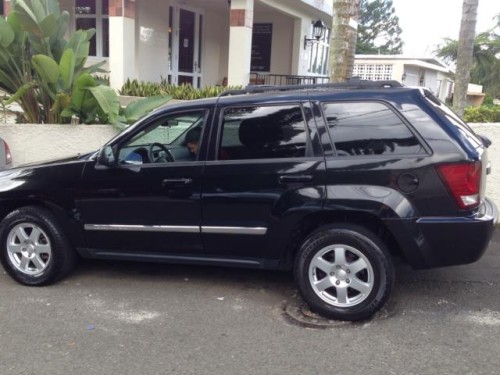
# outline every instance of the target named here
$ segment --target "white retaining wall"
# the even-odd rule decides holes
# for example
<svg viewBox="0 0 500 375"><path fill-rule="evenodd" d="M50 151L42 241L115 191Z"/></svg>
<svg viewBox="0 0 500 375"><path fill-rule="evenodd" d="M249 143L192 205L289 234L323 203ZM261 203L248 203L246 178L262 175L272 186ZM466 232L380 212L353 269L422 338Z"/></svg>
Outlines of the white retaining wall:
<svg viewBox="0 0 500 375"><path fill-rule="evenodd" d="M52 125L0 124L0 136L6 140L10 147L15 165L38 161L51 159L74 155L78 153L84 153L96 150L118 133L117 128L109 125ZM488 176L487 189L487 194L500 208L500 123L495 124L471 124L475 131L490 138L493 142L489 150L489 159L492 165L492 173Z"/></svg>
<svg viewBox="0 0 500 375"><path fill-rule="evenodd" d="M93 151L98 149L104 144L118 133L118 129L110 125L55 125L33 124L0 124L0 135L8 144L12 154L14 166L37 161L54 159Z"/></svg>
<svg viewBox="0 0 500 375"><path fill-rule="evenodd" d="M500 207L500 123L488 124L471 124L472 128L479 134L482 134L488 137L493 142L488 151L489 157L489 161L491 162L492 170L487 179L487 188L486 195L496 203L497 207Z"/></svg>

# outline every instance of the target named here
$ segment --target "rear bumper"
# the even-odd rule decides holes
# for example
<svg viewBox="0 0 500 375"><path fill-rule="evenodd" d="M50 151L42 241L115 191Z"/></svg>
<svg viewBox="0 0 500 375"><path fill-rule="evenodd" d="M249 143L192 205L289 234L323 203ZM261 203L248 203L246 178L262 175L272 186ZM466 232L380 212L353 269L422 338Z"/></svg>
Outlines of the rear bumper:
<svg viewBox="0 0 500 375"><path fill-rule="evenodd" d="M478 212L473 215L465 217L426 217L400 223L387 223L389 228L409 262L416 269L440 267L471 263L478 260L483 254L488 246L496 224L498 220L498 210L492 201L485 199Z"/></svg>

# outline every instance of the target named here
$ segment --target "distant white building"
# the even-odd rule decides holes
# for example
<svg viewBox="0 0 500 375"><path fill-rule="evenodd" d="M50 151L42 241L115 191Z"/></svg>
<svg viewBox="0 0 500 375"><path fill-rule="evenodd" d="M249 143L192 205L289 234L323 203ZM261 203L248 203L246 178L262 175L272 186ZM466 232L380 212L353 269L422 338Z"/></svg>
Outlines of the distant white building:
<svg viewBox="0 0 500 375"><path fill-rule="evenodd" d="M436 58L426 57L421 58L407 57L400 55L356 55L353 72L353 76L363 79L380 80L396 80L403 83L407 86L420 86L427 87L437 96L443 100L451 97L453 88L453 76L454 72L445 64Z"/></svg>

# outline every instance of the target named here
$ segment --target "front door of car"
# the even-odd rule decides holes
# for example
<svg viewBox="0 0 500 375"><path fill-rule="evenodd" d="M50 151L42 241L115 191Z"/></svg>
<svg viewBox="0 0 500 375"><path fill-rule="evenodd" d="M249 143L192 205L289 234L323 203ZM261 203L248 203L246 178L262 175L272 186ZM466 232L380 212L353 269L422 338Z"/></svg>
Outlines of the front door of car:
<svg viewBox="0 0 500 375"><path fill-rule="evenodd" d="M207 255L225 259L234 258L234 262L245 262L246 266L263 266L262 261L280 258L279 252L289 240L289 236L297 222L310 213L321 210L325 179L325 162L308 103L252 104L247 105L221 106L217 109L220 129L213 129L212 138L218 142L211 142L210 160L206 163L203 180L203 210L202 235Z"/></svg>
<svg viewBox="0 0 500 375"><path fill-rule="evenodd" d="M201 210L201 179L203 164L201 157L203 142L191 145L198 155L190 153L184 142L187 133L199 133L209 116L209 110L202 108L154 116L138 128L131 131L110 144L117 162L116 166L104 166L95 161L90 161L85 168L81 187L76 195L76 206L84 226L87 245L90 251L96 256L117 253L126 253L130 257L135 254L153 259L170 254L197 253L202 251L200 230Z"/></svg>

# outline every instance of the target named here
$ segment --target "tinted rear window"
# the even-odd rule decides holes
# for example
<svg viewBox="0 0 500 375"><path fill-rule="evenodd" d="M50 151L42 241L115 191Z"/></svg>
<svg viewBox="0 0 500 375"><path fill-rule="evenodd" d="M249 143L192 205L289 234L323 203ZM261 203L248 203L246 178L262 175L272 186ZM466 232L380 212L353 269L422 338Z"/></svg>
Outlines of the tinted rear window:
<svg viewBox="0 0 500 375"><path fill-rule="evenodd" d="M437 110L442 112L446 117L451 124L459 131L463 139L465 139L475 148L482 146L483 143L470 126L460 119L460 117L451 110L446 104L442 102L438 99L434 100L431 100L427 97L428 95L426 91L426 98Z"/></svg>
<svg viewBox="0 0 500 375"><path fill-rule="evenodd" d="M337 102L333 103L324 103L323 108L330 135L336 149L338 156L393 155L402 155L421 154L426 152L415 136L397 115L387 105L377 102Z"/></svg>
<svg viewBox="0 0 500 375"><path fill-rule="evenodd" d="M308 139L303 114L300 105L287 105L285 106L259 106L228 108L224 110L223 119L222 137L220 145L219 158L227 160L250 159L306 157L308 150Z"/></svg>

